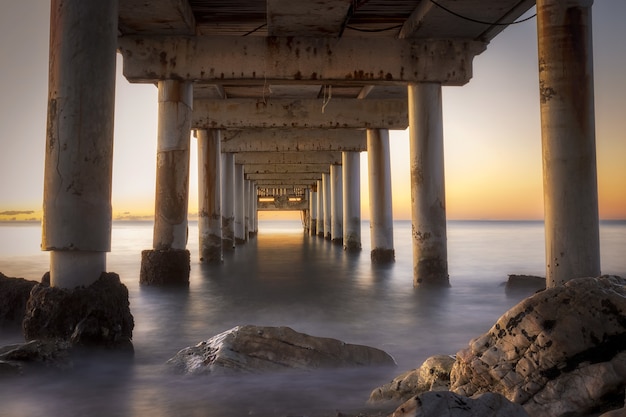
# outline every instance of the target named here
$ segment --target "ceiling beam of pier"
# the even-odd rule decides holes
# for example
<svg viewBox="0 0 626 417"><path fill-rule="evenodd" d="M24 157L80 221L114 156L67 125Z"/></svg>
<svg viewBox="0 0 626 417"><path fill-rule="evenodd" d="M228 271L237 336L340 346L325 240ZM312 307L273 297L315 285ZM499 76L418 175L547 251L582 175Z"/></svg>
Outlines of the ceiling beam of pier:
<svg viewBox="0 0 626 417"><path fill-rule="evenodd" d="M252 173L248 173L244 175L246 179L254 181L289 181L294 183L299 182L307 183L316 181L321 180L322 174L320 173L274 173L264 174Z"/></svg>
<svg viewBox="0 0 626 417"><path fill-rule="evenodd" d="M324 151L322 152L251 152L237 153L235 156L235 162L238 164L323 164L341 164L342 160L341 152L328 152Z"/></svg>
<svg viewBox="0 0 626 417"><path fill-rule="evenodd" d="M244 174L269 174L273 173L278 174L307 173L330 173L330 165L326 164L246 164L244 167Z"/></svg>
<svg viewBox="0 0 626 417"><path fill-rule="evenodd" d="M301 181L279 180L254 180L255 184L262 188L308 188L315 184L316 180L306 181Z"/></svg>
<svg viewBox="0 0 626 417"><path fill-rule="evenodd" d="M221 149L223 153L230 152L234 153L245 152L274 152L325 151L352 151L359 152L367 150L367 143L366 130L340 129L277 129L270 128L266 129L222 130L222 144Z"/></svg>
<svg viewBox="0 0 626 417"><path fill-rule="evenodd" d="M213 84L229 83L289 82L319 84L345 83L370 84L405 84L409 82L439 82L445 85L463 85L469 81L472 75L472 62L474 57L485 50L486 44L480 41L458 40L405 39L301 37L266 37L200 36L192 37L170 36L132 36L119 37L119 48L124 57L123 73L130 82L153 83L161 79L182 79Z"/></svg>
<svg viewBox="0 0 626 417"><path fill-rule="evenodd" d="M297 100L281 99L262 101L246 99L231 99L227 100L194 100L192 128L280 128L350 128L354 129L369 128L406 129L408 125L407 101L403 99L363 99L331 99L324 105L323 99L311 99Z"/></svg>

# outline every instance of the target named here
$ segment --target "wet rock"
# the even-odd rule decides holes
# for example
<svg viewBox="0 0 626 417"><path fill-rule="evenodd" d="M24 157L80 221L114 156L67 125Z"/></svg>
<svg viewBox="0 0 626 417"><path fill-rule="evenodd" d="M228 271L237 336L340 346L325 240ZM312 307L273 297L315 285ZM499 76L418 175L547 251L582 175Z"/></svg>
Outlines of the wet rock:
<svg viewBox="0 0 626 417"><path fill-rule="evenodd" d="M146 285L165 286L189 286L190 264L190 252L187 250L143 250L142 255L140 274L140 284Z"/></svg>
<svg viewBox="0 0 626 417"><path fill-rule="evenodd" d="M24 318L27 301L30 295L31 289L39 283L35 281L26 280L22 278L12 278L0 273L0 328L13 328L17 329L21 328L23 318Z"/></svg>
<svg viewBox="0 0 626 417"><path fill-rule="evenodd" d="M436 355L426 359L420 367L404 373L398 376L388 383L372 391L369 400L370 403L375 403L383 401L396 401L401 402L409 400L410 398L427 391L447 391L450 387L450 373L455 360L453 356L447 355Z"/></svg>
<svg viewBox="0 0 626 417"><path fill-rule="evenodd" d="M486 393L479 395L474 398L469 398L447 391L442 391L436 392L426 392L418 396L412 398L400 406L390 417L528 417L527 413L520 405L512 403L502 396L498 394L490 393Z"/></svg>
<svg viewBox="0 0 626 417"><path fill-rule="evenodd" d="M524 292L527 293L534 293L546 289L546 279L542 277L530 275L524 275L510 274L505 285L505 292L508 294L512 294Z"/></svg>
<svg viewBox="0 0 626 417"><path fill-rule="evenodd" d="M88 287L78 287L72 290L38 285L33 288L27 304L25 317L23 323L23 329L26 340L53 340L57 339L68 341L74 346L99 347L121 349L132 349L132 332L134 325L133 317L130 312L127 287L121 283L118 275L113 273L103 273L99 279Z"/></svg>
<svg viewBox="0 0 626 417"><path fill-rule="evenodd" d="M213 337L194 346L183 349L167 362L168 366L179 372L189 374L217 374L237 372L249 373L293 369L304 370L322 368L368 366L396 366L392 357L383 351L375 348L359 345L348 344L335 339L317 337L297 332L288 327L261 327L248 325L236 327Z"/></svg>
<svg viewBox="0 0 626 417"><path fill-rule="evenodd" d="M622 394L626 385L626 280L612 275L596 278L582 278L569 281L563 287L549 288L524 300L503 315L487 333L471 341L469 347L459 352L451 374L451 390L461 395L470 396L486 392L497 392L514 402L522 405L531 416L585 415L594 411L607 399Z"/></svg>
<svg viewBox="0 0 626 417"><path fill-rule="evenodd" d="M67 369L71 367L70 352L71 346L69 342L60 340L33 340L28 342L0 347L0 374L5 375L13 375L22 374L25 367L32 367L37 366L49 368Z"/></svg>

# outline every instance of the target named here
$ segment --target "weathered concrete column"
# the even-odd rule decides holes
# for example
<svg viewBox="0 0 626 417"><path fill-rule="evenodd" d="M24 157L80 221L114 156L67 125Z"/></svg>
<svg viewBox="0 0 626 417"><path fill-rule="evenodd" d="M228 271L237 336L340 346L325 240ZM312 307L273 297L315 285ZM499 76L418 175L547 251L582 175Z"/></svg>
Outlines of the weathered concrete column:
<svg viewBox="0 0 626 417"><path fill-rule="evenodd" d="M304 231L307 236L310 232L311 215L309 207L310 205L310 191L307 187L305 190L304 198L307 203L307 209L302 210L302 214L304 219Z"/></svg>
<svg viewBox="0 0 626 417"><path fill-rule="evenodd" d="M317 219L316 226L317 236L322 238L325 236L324 231L324 219L323 188L323 184L321 180L317 180Z"/></svg>
<svg viewBox="0 0 626 417"><path fill-rule="evenodd" d="M548 287L558 286L573 278L600 275L599 224L596 162L591 8L593 0L538 0L537 5L540 102L542 132L546 250L546 275Z"/></svg>
<svg viewBox="0 0 626 417"><path fill-rule="evenodd" d="M253 182L253 189L252 193L253 209L252 213L253 215L253 234L255 237L258 233L258 186L257 184Z"/></svg>
<svg viewBox="0 0 626 417"><path fill-rule="evenodd" d="M70 288L89 285L96 281L106 269L106 254L111 248L111 197L116 50L117 46L117 2L85 2L78 0L52 0L51 12L50 51L47 136L46 140L42 238L42 250L50 251L50 265L51 285L55 287Z"/></svg>
<svg viewBox="0 0 626 417"><path fill-rule="evenodd" d="M187 219L189 186L190 135L193 95L192 83L175 80L160 80L158 84L158 117L157 164L155 202L155 220L153 238L153 250L143 251L140 278L140 283L160 285L165 284L189 284L190 255L186 247L188 232L188 223Z"/></svg>
<svg viewBox="0 0 626 417"><path fill-rule="evenodd" d="M426 285L449 286L449 280L447 262L447 242L445 196L443 130L441 84L437 83L408 84L408 106L409 124L412 219L413 263L413 286Z"/></svg>
<svg viewBox="0 0 626 417"><path fill-rule="evenodd" d="M309 230L310 236L316 236L317 232L317 201L318 195L317 190L317 186L315 186L310 189L309 198L310 198L309 202L310 224L310 228Z"/></svg>
<svg viewBox="0 0 626 417"><path fill-rule="evenodd" d="M395 255L393 244L393 226L391 180L389 138L389 133L387 129L367 129L367 136L369 189L370 215L371 243L371 258L373 262L382 263L394 261Z"/></svg>
<svg viewBox="0 0 626 417"><path fill-rule="evenodd" d="M244 166L240 164L235 164L235 206L234 229L235 242L240 245L246 243L245 230L245 189Z"/></svg>
<svg viewBox="0 0 626 417"><path fill-rule="evenodd" d="M342 159L343 181L343 246L345 251L361 251L361 216L360 193L360 152L342 152Z"/></svg>
<svg viewBox="0 0 626 417"><path fill-rule="evenodd" d="M232 250L235 246L234 224L235 210L235 161L233 153L222 153L222 228L223 250Z"/></svg>
<svg viewBox="0 0 626 417"><path fill-rule="evenodd" d="M322 176L323 200L323 208L324 238L330 240L332 236L331 233L331 209L330 186L330 175L323 173Z"/></svg>
<svg viewBox="0 0 626 417"><path fill-rule="evenodd" d="M342 169L341 165L330 165L330 172L331 218L331 241L336 244L342 245L343 241L343 192Z"/></svg>
<svg viewBox="0 0 626 417"><path fill-rule="evenodd" d="M223 263L222 234L221 191L221 134L219 130L215 129L208 130L200 128L197 132L198 152L198 199L199 203L198 214L199 243L200 261L208 263Z"/></svg>
<svg viewBox="0 0 626 417"><path fill-rule="evenodd" d="M244 179L244 238L247 242L249 240L250 224L251 198L250 189L251 191L250 181Z"/></svg>

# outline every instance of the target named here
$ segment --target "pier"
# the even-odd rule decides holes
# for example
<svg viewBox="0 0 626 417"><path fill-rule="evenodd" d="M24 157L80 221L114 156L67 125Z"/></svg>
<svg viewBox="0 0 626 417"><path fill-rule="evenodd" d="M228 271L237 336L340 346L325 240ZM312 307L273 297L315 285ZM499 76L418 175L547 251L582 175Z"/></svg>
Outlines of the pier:
<svg viewBox="0 0 626 417"><path fill-rule="evenodd" d="M472 75L472 59L487 49L490 41L534 6L536 1L517 0L449 1L397 1L391 6L383 0L325 0L312 3L282 0L217 2L207 0L86 2L79 0L52 0L51 13L50 72L44 191L43 250L50 251L51 286L65 288L91 285L106 269L106 254L111 248L111 185L116 52L123 54L123 73L130 82L154 84L158 89L159 113L156 164L154 244L142 254L142 282L153 284L187 283L189 278L188 224L189 162L192 131L197 140L199 174L199 259L208 263L222 263L224 253L256 236L258 210L301 210L306 232L353 251L361 249L359 154L367 151L370 194L372 263L394 261L389 148L389 130L409 128L411 177L413 272L413 286L448 286L442 106L442 87L467 85ZM561 285L571 278L600 275L591 30L591 0L540 0L536 2L539 45L538 67L540 84L546 238L546 273L549 288Z"/></svg>

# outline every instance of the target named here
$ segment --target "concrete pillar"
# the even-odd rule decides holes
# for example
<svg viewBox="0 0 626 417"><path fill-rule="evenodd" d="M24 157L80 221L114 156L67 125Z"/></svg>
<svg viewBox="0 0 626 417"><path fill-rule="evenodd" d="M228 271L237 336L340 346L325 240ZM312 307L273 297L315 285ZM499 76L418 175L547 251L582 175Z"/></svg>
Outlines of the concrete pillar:
<svg viewBox="0 0 626 417"><path fill-rule="evenodd" d="M188 233L188 223L187 219L189 186L190 135L193 93L191 82L175 80L160 80L158 84L158 116L157 161L155 204L155 219L153 239L153 250L143 251L140 278L142 284L188 284L190 267L189 253L186 249Z"/></svg>
<svg viewBox="0 0 626 417"><path fill-rule="evenodd" d="M330 174L322 174L323 201L323 222L324 226L323 233L324 238L330 240L332 236L331 233L331 210L330 187Z"/></svg>
<svg viewBox="0 0 626 417"><path fill-rule="evenodd" d="M317 189L317 185L311 188L309 195L310 198L309 203L310 223L310 227L309 231L311 236L316 236L317 232L317 200L318 196Z"/></svg>
<svg viewBox="0 0 626 417"><path fill-rule="evenodd" d="M250 232L250 223L251 201L251 185L249 180L244 180L244 238L247 242L249 240Z"/></svg>
<svg viewBox="0 0 626 417"><path fill-rule="evenodd" d="M414 286L425 285L434 285L449 286L449 280L447 262L447 243L445 197L444 162L442 106L441 83L408 84L408 108L409 122L412 217L413 277Z"/></svg>
<svg viewBox="0 0 626 417"><path fill-rule="evenodd" d="M331 206L331 241L336 244L342 245L343 241L343 192L342 169L341 165L331 165L330 170L330 184Z"/></svg>
<svg viewBox="0 0 626 417"><path fill-rule="evenodd" d="M245 189L244 166L240 164L235 164L235 207L234 228L235 244L244 244L246 240L245 235Z"/></svg>
<svg viewBox="0 0 626 417"><path fill-rule="evenodd" d="M235 161L233 153L224 153L222 156L222 225L223 250L232 250L235 246L234 224L235 210Z"/></svg>
<svg viewBox="0 0 626 417"><path fill-rule="evenodd" d="M378 263L393 262L395 257L393 246L393 227L391 181L390 162L389 133L387 129L367 129L367 136L369 189L370 217L371 241L371 260Z"/></svg>
<svg viewBox="0 0 626 417"><path fill-rule="evenodd" d="M599 225L595 134L592 34L591 0L538 0L537 5L540 103L542 135L546 248L546 275L548 288L558 286L573 278L600 275Z"/></svg>
<svg viewBox="0 0 626 417"><path fill-rule="evenodd" d="M253 201L254 206L253 210L254 218L253 224L254 228L254 235L256 236L258 233L258 192L259 186L255 183L254 182Z"/></svg>
<svg viewBox="0 0 626 417"><path fill-rule="evenodd" d="M316 229L318 237L324 237L324 218L323 189L323 185L321 180L317 180L317 216Z"/></svg>
<svg viewBox="0 0 626 417"><path fill-rule="evenodd" d="M200 261L210 263L219 263L223 262L222 237L221 189L221 135L219 130L215 129L208 130L201 129L197 131L198 153L198 199L199 203L198 214L199 243Z"/></svg>
<svg viewBox="0 0 626 417"><path fill-rule="evenodd" d="M46 140L42 240L42 250L50 251L50 273L52 286L66 288L91 285L106 269L106 254L111 248L111 191L117 35L117 2L86 2L79 0L53 0L51 10L50 51L47 136Z"/></svg>
<svg viewBox="0 0 626 417"><path fill-rule="evenodd" d="M343 183L343 246L346 251L361 251L361 216L360 193L360 152L342 152L342 159Z"/></svg>
<svg viewBox="0 0 626 417"><path fill-rule="evenodd" d="M310 232L311 217L310 206L310 190L307 188L304 193L304 197L306 202L307 202L307 209L301 211L304 219L304 231L307 236Z"/></svg>

